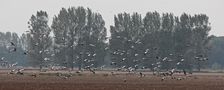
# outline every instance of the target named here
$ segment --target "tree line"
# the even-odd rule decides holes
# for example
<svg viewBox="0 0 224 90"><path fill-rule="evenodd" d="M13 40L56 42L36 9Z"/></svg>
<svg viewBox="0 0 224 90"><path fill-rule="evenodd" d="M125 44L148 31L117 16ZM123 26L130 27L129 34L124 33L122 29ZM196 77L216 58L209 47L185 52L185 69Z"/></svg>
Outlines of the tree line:
<svg viewBox="0 0 224 90"><path fill-rule="evenodd" d="M114 17L115 25L111 27L110 50L114 51L112 58L113 61L121 62L121 66L136 67L139 65L142 66L147 66L150 68L155 68L156 64L161 63L159 67L163 69L180 68L190 69L196 68L200 69L204 62L201 61L207 61L207 54L210 47L208 43L211 38L208 34L211 28L207 16L203 14L196 15L192 16L185 13L179 17L175 16L171 13L166 13L160 14L157 12L149 12L142 18L141 14L135 13L131 15L127 13L123 13L119 14Z"/></svg>
<svg viewBox="0 0 224 90"><path fill-rule="evenodd" d="M105 22L100 13L93 12L91 9L82 7L71 7L67 9L63 7L60 11L59 14L54 16L52 23L49 27L48 23L49 19L47 12L43 11L38 11L36 14L32 15L28 23L29 30L20 37L21 46L29 62L33 66L37 66L40 68L57 65L73 69L74 67L78 67L80 69L85 68L100 67L106 65L110 67L125 68L149 68L153 70L156 68L165 69L179 68L180 69L192 69L196 68L199 69L205 65L207 60L211 45L208 44L212 37L208 35L211 28L209 21L209 17L204 14L191 15L184 13L180 16L175 16L171 13L168 13L148 12L144 17L138 13L129 14L131 13L120 13L114 16L114 25L110 25L110 30L105 29ZM107 31L110 31L111 37L108 38Z"/></svg>

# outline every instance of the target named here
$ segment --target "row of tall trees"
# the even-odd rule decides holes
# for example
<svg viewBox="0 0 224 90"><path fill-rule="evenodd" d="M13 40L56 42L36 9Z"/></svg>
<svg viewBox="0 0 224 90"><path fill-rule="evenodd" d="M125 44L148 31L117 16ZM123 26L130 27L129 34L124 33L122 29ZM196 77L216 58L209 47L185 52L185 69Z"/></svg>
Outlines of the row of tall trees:
<svg viewBox="0 0 224 90"><path fill-rule="evenodd" d="M153 68L157 67L156 64L160 63L159 68L169 69L174 68L184 68L191 69L194 67L200 69L204 60L207 59L207 55L209 48L208 44L207 44L211 37L207 36L211 28L207 16L203 14L196 15L192 16L184 13L179 17L175 16L170 13L166 13L160 14L157 12L148 12L143 19L141 14L135 13L131 15L127 13L122 13L115 16L114 19L115 23L114 26L111 26L111 31L110 48L112 56L112 61L119 62L120 66L134 67L139 66L148 66L149 68ZM176 65L177 62L181 62L180 64Z"/></svg>
<svg viewBox="0 0 224 90"><path fill-rule="evenodd" d="M55 52L56 56L59 56L58 61L62 62L68 65L68 67L74 68L74 64L75 62L78 66L80 70L81 68L82 67L88 66L91 64L95 64L91 66L96 66L101 62L104 60L105 52L104 48L106 47L106 42L105 44L106 38L106 32L105 23L102 17L99 13L95 13L93 12L89 9L84 9L83 7L73 8L69 8L67 11L64 7L60 12L59 15L54 17L52 28L54 33L55 39L55 47L54 49L58 52Z"/></svg>
<svg viewBox="0 0 224 90"><path fill-rule="evenodd" d="M44 66L46 65L49 60L49 56L50 50L52 43L52 38L49 36L51 31L50 27L48 25L48 16L46 12L42 11L39 12L38 11L36 15L32 15L30 21L28 22L30 31L28 35L27 33L28 46L27 49L28 53L27 51L29 58L28 56L28 60L32 60L31 63L35 65L35 64L39 65L42 70L43 65Z"/></svg>
<svg viewBox="0 0 224 90"><path fill-rule="evenodd" d="M97 67L104 60L106 43L105 44L106 38L106 32L105 23L102 17L99 13L93 13L90 9L86 9L82 7L74 8L76 7L72 7L67 9L63 8L61 9L59 14L54 17L52 23L51 28L47 25L48 19L47 13L42 11L38 12L36 16L32 16L29 23L30 25L30 33L28 33L28 40L29 38L28 49L29 55L32 59L31 60L37 65L43 66L46 62L51 61L48 53L52 54L50 56L54 56L53 60L60 65L71 68L73 69L75 64L80 68L78 69L84 68ZM53 39L49 36L52 29L53 33Z"/></svg>
<svg viewBox="0 0 224 90"><path fill-rule="evenodd" d="M38 11L36 15L32 15L28 23L29 25L29 31L21 36L23 44L22 43L22 48L26 49L25 53L27 53L28 59L34 66L38 66L41 68L48 65L58 65L68 67L73 69L74 67L85 68L98 67L104 64L105 56L110 57L113 62L117 63L115 67L123 67L125 68L132 67L136 68L141 67L155 68L156 63L161 63L159 68L168 69L176 67L181 68L186 68L190 69L194 67L200 68L205 58L207 58L207 53L210 47L207 44L210 39L208 35L211 28L207 16L202 14L192 16L184 13L179 18L170 13L159 14L158 12L148 12L142 19L142 15L137 13L130 14L126 13L121 13L114 16L114 25L110 27L111 36L107 44L107 31L105 27L105 23L102 17L99 13L92 12L92 10L88 8L86 9L82 7L71 7L67 9L63 7L60 11L59 14L54 16L51 27L47 24L49 20L47 12L42 11ZM176 65L179 61L181 64ZM184 61L180 60L184 59Z"/></svg>

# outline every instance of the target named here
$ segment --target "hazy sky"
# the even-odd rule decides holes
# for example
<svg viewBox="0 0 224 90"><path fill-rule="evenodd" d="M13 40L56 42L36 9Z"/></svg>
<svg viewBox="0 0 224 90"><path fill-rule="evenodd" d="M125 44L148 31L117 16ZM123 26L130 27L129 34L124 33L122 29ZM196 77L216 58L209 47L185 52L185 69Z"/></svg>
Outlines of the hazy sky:
<svg viewBox="0 0 224 90"><path fill-rule="evenodd" d="M136 12L140 13L144 16L148 11L169 12L174 13L174 15L179 16L184 12L185 12L192 15L195 14L199 14L201 13L206 14L209 16L212 27L212 29L210 33L211 34L219 36L224 36L224 28L223 30L224 22L224 0L0 0L0 31L3 32L10 31L14 32L18 32L19 34L24 33L27 29L28 31L27 25L28 27L27 22L33 13L34 15L39 10L43 10L48 12L51 21L48 23L51 24L52 18L54 15L58 14L60 9L63 7L67 8L73 6L77 7L78 6L82 6L91 8L94 12L98 12L101 13L106 23L107 30L108 28L109 30L109 26L113 24L113 20L114 14L125 12L131 13Z"/></svg>

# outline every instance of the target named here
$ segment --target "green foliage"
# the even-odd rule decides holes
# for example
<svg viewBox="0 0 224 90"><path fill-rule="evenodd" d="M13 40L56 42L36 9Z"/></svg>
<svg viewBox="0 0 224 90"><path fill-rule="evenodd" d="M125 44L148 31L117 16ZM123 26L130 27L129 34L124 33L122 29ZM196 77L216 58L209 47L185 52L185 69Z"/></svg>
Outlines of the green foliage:
<svg viewBox="0 0 224 90"><path fill-rule="evenodd" d="M209 50L208 43L210 39L207 33L211 30L207 15L201 14L193 16L184 13L180 17L176 17L172 14L168 13L160 14L156 12L148 12L144 18L142 19L140 14L135 13L131 15L126 13L120 14L114 17L114 22L115 22L114 26L111 26L111 30L110 49L111 53L112 61L119 63L119 67L125 66L129 67L133 67L136 65L147 66L151 68L155 67L155 63L162 62L162 68L166 69L177 68L182 68L191 69L194 67L201 68L202 64L201 61L195 59L198 55L202 55L203 58L207 58L208 48ZM161 61L165 58L173 60L171 62ZM179 65L174 65L182 59L186 59ZM147 53L145 55L144 53L147 49Z"/></svg>
<svg viewBox="0 0 224 90"><path fill-rule="evenodd" d="M28 40L28 56L31 61L31 63L35 65L39 65L41 70L44 65L46 64L47 60L45 60L45 58L49 58L49 49L51 46L52 40L50 36L49 35L51 31L51 30L47 23L48 23L48 16L46 12L42 11L38 11L36 15L32 15L31 18L28 23L29 25L30 32L27 34Z"/></svg>
<svg viewBox="0 0 224 90"><path fill-rule="evenodd" d="M224 65L224 56L223 58L224 52L223 53L224 47L224 37L214 37L210 40L209 45L211 47L209 53L209 55L208 56L210 61L209 62L209 66L212 67L211 64L212 66L215 62L219 64L223 67Z"/></svg>
<svg viewBox="0 0 224 90"><path fill-rule="evenodd" d="M106 55L104 48L106 47L106 42L105 44L106 38L106 32L105 23L102 17L99 13L93 13L90 9L86 9L82 7L74 8L76 7L72 7L67 9L62 8L62 9L57 17L56 15L53 21L52 28L54 33L55 41L55 48L57 56L59 57L57 61L62 64L66 64L66 67L70 67L73 68L75 64L79 66L79 70L82 67L88 66L90 64L94 64L94 66L96 66L101 62L104 60L104 56ZM89 62L88 63L83 60L88 60Z"/></svg>

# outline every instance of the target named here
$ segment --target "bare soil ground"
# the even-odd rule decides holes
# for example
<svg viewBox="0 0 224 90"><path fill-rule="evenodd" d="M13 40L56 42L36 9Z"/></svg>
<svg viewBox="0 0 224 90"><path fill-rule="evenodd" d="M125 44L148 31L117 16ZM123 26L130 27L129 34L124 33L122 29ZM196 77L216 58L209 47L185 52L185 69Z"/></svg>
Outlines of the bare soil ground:
<svg viewBox="0 0 224 90"><path fill-rule="evenodd" d="M3 70L1 71L0 72L0 90L224 90L224 74L222 73L196 73L190 76L177 75L174 77L179 78L183 80L171 79L171 77L166 77L164 81L161 80L161 77L155 76L154 76L150 73L148 73L144 72L145 76L144 77L140 77L138 73L134 73L128 74L125 72L114 72L113 76L110 72L104 71L99 71L95 73L97 74L93 74L87 71L78 74L74 72L70 72L73 73L71 77L65 79L58 76L55 74L59 71L49 72L40 73L36 71L32 71L32 70L25 71L24 75L17 75L7 74L8 70ZM33 77L30 75L34 73L38 74L37 75L37 77ZM69 72L60 71L60 74L61 73L67 73Z"/></svg>

